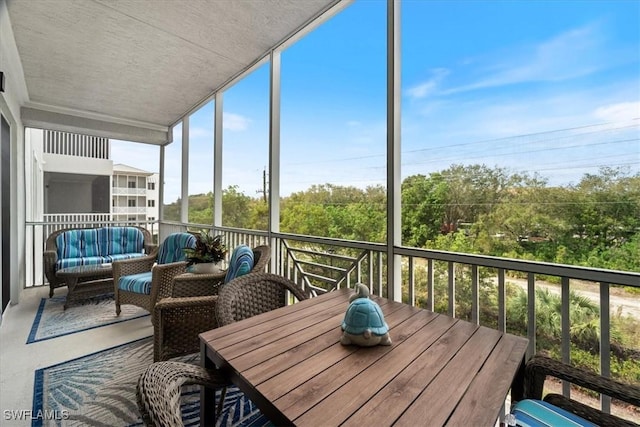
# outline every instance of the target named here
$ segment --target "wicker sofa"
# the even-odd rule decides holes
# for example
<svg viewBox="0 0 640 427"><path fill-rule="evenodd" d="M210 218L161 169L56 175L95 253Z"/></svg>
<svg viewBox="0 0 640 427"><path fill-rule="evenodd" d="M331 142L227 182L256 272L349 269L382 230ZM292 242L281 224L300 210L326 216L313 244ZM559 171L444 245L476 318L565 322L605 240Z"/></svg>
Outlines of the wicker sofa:
<svg viewBox="0 0 640 427"><path fill-rule="evenodd" d="M114 261L140 257L150 253L154 253L157 247L152 241L149 231L141 227L132 226L118 227L88 228L68 228L55 231L49 235L46 241L43 257L43 266L45 275L49 282L49 297L53 296L54 289L66 285L64 281L56 277L56 273L59 269L77 266L110 263Z"/></svg>

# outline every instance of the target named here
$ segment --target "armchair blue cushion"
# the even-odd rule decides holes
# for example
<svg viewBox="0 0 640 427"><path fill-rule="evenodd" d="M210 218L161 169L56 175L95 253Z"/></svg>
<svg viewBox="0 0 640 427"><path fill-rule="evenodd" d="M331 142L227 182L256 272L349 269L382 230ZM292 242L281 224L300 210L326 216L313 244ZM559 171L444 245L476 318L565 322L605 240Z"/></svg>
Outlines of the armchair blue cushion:
<svg viewBox="0 0 640 427"><path fill-rule="evenodd" d="M253 251L248 245L240 245L234 249L229 262L227 273L225 277L224 283L228 283L230 281L251 271L254 265L254 256Z"/></svg>
<svg viewBox="0 0 640 427"><path fill-rule="evenodd" d="M171 233L163 242L158 249L157 263L162 265L186 260L186 256L184 252L184 248L194 248L196 244L196 240L195 236L189 233ZM151 294L152 280L152 271L144 272L120 277L118 281L118 288L124 291L149 295Z"/></svg>

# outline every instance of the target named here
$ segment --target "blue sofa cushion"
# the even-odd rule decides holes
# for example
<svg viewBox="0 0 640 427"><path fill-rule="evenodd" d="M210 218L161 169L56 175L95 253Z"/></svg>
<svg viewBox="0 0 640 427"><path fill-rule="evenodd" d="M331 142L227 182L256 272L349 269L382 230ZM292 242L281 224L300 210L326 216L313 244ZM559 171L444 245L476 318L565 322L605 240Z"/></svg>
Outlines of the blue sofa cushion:
<svg viewBox="0 0 640 427"><path fill-rule="evenodd" d="M184 252L184 248L194 248L196 244L196 240L195 236L189 233L173 233L165 238L159 249L157 263L160 264L166 264L186 260L186 256Z"/></svg>
<svg viewBox="0 0 640 427"><path fill-rule="evenodd" d="M543 401L531 399L526 399L517 403L513 408L512 413L515 417L517 426L522 427L553 427L557 426L576 427L596 427L596 425L572 413Z"/></svg>
<svg viewBox="0 0 640 427"><path fill-rule="evenodd" d="M145 294L149 295L151 290L152 278L152 272L146 272L142 273L136 274L120 277L118 284L118 288L122 290L141 294Z"/></svg>
<svg viewBox="0 0 640 427"><path fill-rule="evenodd" d="M224 283L228 283L230 281L251 271L254 265L254 257L253 250L249 247L245 245L240 245L234 249L230 259L227 272Z"/></svg>
<svg viewBox="0 0 640 427"><path fill-rule="evenodd" d="M100 244L100 254L104 256L135 253L143 253L144 247L144 235L140 230L134 227L104 227L97 230Z"/></svg>
<svg viewBox="0 0 640 427"><path fill-rule="evenodd" d="M56 243L58 259L71 258L96 257L101 255L100 251L98 231L94 229L67 230L56 237Z"/></svg>
<svg viewBox="0 0 640 427"><path fill-rule="evenodd" d="M80 266L85 265L96 265L111 262L105 258L100 256L96 256L94 257L88 257L66 258L59 259L56 263L56 271L65 268Z"/></svg>

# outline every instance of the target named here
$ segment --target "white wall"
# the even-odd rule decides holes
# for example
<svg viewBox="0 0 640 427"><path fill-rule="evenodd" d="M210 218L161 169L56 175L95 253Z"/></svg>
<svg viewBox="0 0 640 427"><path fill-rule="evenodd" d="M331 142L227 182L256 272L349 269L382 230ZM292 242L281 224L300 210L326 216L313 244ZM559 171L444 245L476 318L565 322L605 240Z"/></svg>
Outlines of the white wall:
<svg viewBox="0 0 640 427"><path fill-rule="evenodd" d="M76 174L112 176L113 162L112 160L54 154L47 153L43 153L44 166L43 169L46 172L71 173Z"/></svg>
<svg viewBox="0 0 640 427"><path fill-rule="evenodd" d="M5 72L5 91L0 94L0 112L8 121L11 127L11 193L10 200L12 216L11 221L11 254L0 254L0 258L10 257L11 304L17 303L25 278L25 220L24 143L23 125L20 116L20 108L28 99L27 90L21 63L15 42L5 0L0 0L0 71ZM7 237L0 234L0 238Z"/></svg>

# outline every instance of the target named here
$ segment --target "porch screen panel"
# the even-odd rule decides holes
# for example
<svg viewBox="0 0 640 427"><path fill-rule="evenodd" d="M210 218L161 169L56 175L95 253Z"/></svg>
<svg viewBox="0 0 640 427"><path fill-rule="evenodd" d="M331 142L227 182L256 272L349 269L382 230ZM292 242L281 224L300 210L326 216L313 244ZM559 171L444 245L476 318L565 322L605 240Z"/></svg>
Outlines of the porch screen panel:
<svg viewBox="0 0 640 427"><path fill-rule="evenodd" d="M163 220L174 221L180 221L181 215L181 193L182 171L182 122L173 128L173 140L165 149L164 171L163 206Z"/></svg>
<svg viewBox="0 0 640 427"><path fill-rule="evenodd" d="M223 151L222 186L223 190L222 201L222 225L232 227L257 230L268 230L269 130L269 76L270 64L266 61L223 92Z"/></svg>
<svg viewBox="0 0 640 427"><path fill-rule="evenodd" d="M520 2L488 1L406 1L402 3L402 199L403 245L430 249L634 272L640 271L640 119L640 3L620 1ZM435 311L447 312L454 303L456 316L494 327L504 326L515 334L536 333L537 350L598 370L600 365L598 324L601 315L611 312L609 330L612 351L610 365L621 367L611 375L637 384L637 367L630 359L640 346L637 332L640 319L635 311L606 300L601 307L598 283L491 269L457 263L451 268L444 262L434 262L434 295L428 295L427 260L415 260L415 297L418 302L433 299ZM568 284L569 307L563 314L570 317L570 349L562 350L560 283ZM625 296L634 298L630 287L611 287ZM530 314L535 307L535 320Z"/></svg>
<svg viewBox="0 0 640 427"><path fill-rule="evenodd" d="M386 241L386 1L356 1L282 51L281 82L281 203L280 228L282 232L381 243Z"/></svg>
<svg viewBox="0 0 640 427"><path fill-rule="evenodd" d="M191 115L189 119L189 169L188 192L189 196L188 213L188 222L196 224L213 225L213 180L214 154L214 100L203 106Z"/></svg>

